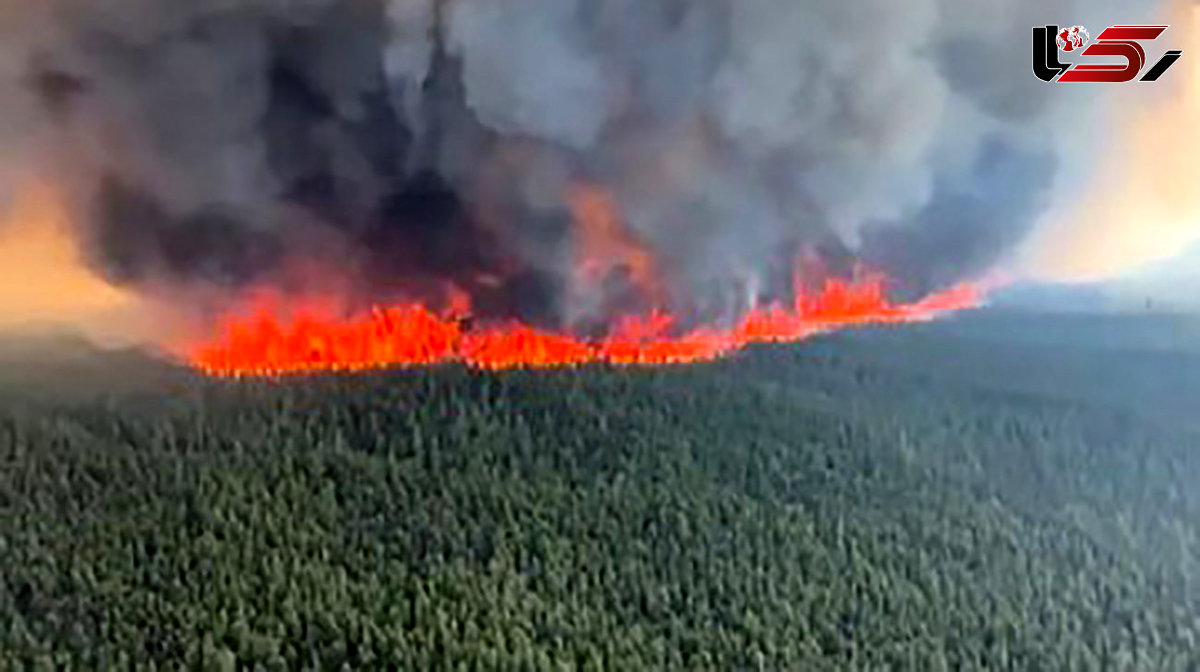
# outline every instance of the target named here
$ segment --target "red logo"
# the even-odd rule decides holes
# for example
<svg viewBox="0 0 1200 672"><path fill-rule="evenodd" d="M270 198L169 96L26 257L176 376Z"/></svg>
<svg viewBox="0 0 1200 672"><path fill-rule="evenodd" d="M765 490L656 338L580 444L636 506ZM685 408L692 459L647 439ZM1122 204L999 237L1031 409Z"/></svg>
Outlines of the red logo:
<svg viewBox="0 0 1200 672"><path fill-rule="evenodd" d="M1147 53L1142 43L1155 41L1169 26L1112 26L1101 32L1094 43L1089 46L1090 36L1083 26L1075 26L1061 30L1056 24L1033 28L1033 68L1035 76L1047 82L1100 82L1117 83L1133 81L1146 69ZM1156 81L1182 56L1182 50L1168 50L1139 79L1144 82ZM1059 57L1059 49L1063 52L1077 52L1084 57L1101 57L1122 59L1124 63L1090 64L1063 63Z"/></svg>
<svg viewBox="0 0 1200 672"><path fill-rule="evenodd" d="M1057 36L1057 45L1059 49L1065 52L1070 52L1079 49L1083 49L1091 40L1090 35L1084 26L1077 26L1061 30Z"/></svg>

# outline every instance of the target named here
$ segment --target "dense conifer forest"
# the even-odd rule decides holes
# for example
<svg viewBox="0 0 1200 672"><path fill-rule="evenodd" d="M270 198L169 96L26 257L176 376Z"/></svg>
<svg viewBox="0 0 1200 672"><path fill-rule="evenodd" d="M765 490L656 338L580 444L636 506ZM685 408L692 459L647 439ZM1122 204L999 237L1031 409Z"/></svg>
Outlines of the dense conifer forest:
<svg viewBox="0 0 1200 672"><path fill-rule="evenodd" d="M21 354L0 378L0 669L803 670L1185 670L1200 667L1200 346L1193 323L1182 318L1040 317L983 314L943 324L835 335L797 346L759 348L723 362L675 369L476 373L456 367L280 381L204 381L128 356L42 369Z"/></svg>

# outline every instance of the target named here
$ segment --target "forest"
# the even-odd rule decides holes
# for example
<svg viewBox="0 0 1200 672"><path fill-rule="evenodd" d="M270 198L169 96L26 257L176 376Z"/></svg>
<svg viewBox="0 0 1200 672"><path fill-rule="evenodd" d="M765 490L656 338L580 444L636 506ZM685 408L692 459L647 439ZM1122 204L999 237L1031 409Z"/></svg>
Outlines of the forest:
<svg viewBox="0 0 1200 672"><path fill-rule="evenodd" d="M673 368L481 373L457 367L273 380L207 380L128 353L40 365L29 352L0 352L0 669L412 670L1200 670L1200 344L1193 321L1169 316L1103 317L982 314L944 323L831 335L798 345L756 348L722 362Z"/></svg>

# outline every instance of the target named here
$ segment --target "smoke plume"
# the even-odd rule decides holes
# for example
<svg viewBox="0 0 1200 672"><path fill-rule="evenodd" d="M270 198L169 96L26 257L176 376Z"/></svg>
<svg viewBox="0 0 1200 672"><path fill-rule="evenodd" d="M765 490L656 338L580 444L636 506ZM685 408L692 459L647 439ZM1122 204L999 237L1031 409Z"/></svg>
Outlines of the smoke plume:
<svg viewBox="0 0 1200 672"><path fill-rule="evenodd" d="M1055 132L1064 102L1029 74L1030 26L1077 17L1112 2L957 0L828 0L207 0L0 0L0 191L31 172L48 178L63 198L90 264L115 284L161 292L325 285L333 278L368 299L397 292L431 293L450 282L469 291L482 311L545 321L577 320L622 300L637 271L619 258L597 287L579 288L580 194L591 194L624 227L613 255L652 254L667 302L715 315L781 291L798 256L814 267L837 269L859 262L886 271L904 291L919 294L987 270L1022 239L1048 198L1060 158Z"/></svg>

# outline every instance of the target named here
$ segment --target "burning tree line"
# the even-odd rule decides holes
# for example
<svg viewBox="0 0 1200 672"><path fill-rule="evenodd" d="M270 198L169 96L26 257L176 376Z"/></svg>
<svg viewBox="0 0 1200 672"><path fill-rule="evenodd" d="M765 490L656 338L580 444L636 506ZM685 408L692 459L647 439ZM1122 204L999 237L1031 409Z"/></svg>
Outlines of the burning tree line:
<svg viewBox="0 0 1200 672"><path fill-rule="evenodd" d="M266 295L242 312L223 315L216 341L185 346L186 361L208 374L233 376L268 375L426 365L452 361L483 369L568 367L588 364L647 365L681 364L715 359L751 344L801 341L816 333L855 326L922 321L982 304L984 285L965 282L910 303L897 303L888 298L889 278L857 269L849 279L825 278L815 289L806 285L801 261L795 263L790 302L757 306L758 297L749 297L750 304L718 324L683 320L669 305L665 280L653 251L623 223L615 202L604 190L591 187L572 190L572 220L575 226L574 251L567 292L575 297L600 301L597 335L588 336L575 329L542 329L514 319L475 319L471 295L450 283L440 302L447 307L439 311L420 301L372 307L358 315L346 315L337 310L337 300L317 301Z"/></svg>
<svg viewBox="0 0 1200 672"><path fill-rule="evenodd" d="M681 332L673 316L662 312L619 318L605 337L592 341L567 333L541 330L517 323L469 326L469 303L463 294L450 304L455 307L439 315L420 303L374 309L363 316L345 319L319 308L295 311L289 320L265 305L246 316L228 319L215 343L191 346L186 352L190 364L214 375L266 375L322 371L348 371L457 361L481 369L565 367L596 363L627 365L677 364L711 360L754 343L796 342L823 331L859 325L899 323L928 320L948 312L978 306L983 293L969 284L908 304L894 304L884 297L882 279L869 279L852 282L829 280L815 296L799 295L793 305L753 309L728 328L701 327Z"/></svg>

